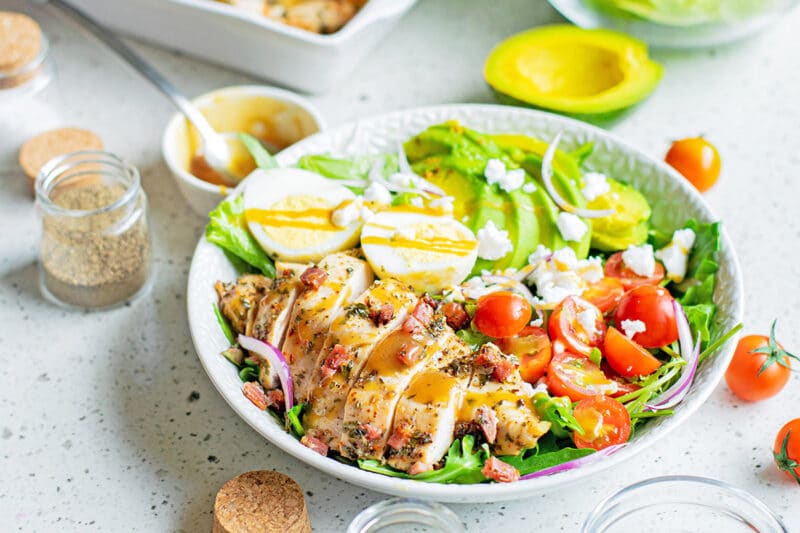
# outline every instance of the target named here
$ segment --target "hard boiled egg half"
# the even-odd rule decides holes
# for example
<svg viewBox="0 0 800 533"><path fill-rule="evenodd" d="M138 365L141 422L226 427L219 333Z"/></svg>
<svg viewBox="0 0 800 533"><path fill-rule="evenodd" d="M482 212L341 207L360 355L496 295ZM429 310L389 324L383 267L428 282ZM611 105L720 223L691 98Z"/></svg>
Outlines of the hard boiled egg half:
<svg viewBox="0 0 800 533"><path fill-rule="evenodd" d="M361 244L364 254L378 277L383 278L392 277L410 285L417 291L435 293L459 283L471 272L477 257L478 243L474 235L467 227L450 217L427 214L422 209L409 206L391 208L375 215L362 229Z"/></svg>
<svg viewBox="0 0 800 533"><path fill-rule="evenodd" d="M244 192L245 218L251 233L261 246L271 257L288 261L305 262L318 261L329 254L356 246L363 223L360 216L356 195L348 189L330 180L308 171L292 168L278 168L266 170L257 170L248 177Z"/></svg>

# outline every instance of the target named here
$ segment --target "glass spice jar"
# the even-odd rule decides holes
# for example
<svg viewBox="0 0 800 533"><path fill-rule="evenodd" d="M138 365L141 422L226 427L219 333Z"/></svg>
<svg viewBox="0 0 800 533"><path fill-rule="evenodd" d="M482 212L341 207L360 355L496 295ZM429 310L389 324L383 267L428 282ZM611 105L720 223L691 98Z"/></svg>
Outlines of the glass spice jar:
<svg viewBox="0 0 800 533"><path fill-rule="evenodd" d="M49 299L63 306L95 309L112 307L133 299L148 289L152 271L151 240L147 217L147 198L141 186L139 170L111 153L99 151L84 151L70 154L54 159L44 166L36 180L36 202L41 221L41 236L39 266L41 292Z"/></svg>
<svg viewBox="0 0 800 533"><path fill-rule="evenodd" d="M442 504L410 499L392 498L377 503L368 507L359 513L348 526L347 533L385 533L415 531L423 531L433 533L464 533L464 528L458 516L451 510Z"/></svg>

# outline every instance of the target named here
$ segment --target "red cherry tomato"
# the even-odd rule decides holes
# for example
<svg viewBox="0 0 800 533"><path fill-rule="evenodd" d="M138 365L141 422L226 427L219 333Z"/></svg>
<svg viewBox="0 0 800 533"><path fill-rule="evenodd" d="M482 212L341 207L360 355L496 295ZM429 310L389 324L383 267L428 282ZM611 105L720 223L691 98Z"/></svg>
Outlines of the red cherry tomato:
<svg viewBox="0 0 800 533"><path fill-rule="evenodd" d="M626 291L622 282L617 277L604 277L599 282L592 284L583 292L582 297L594 305L604 314L608 313L614 309Z"/></svg>
<svg viewBox="0 0 800 533"><path fill-rule="evenodd" d="M548 320L548 332L553 341L562 343L565 350L586 356L590 355L593 348L601 346L605 334L606 324L602 314L599 309L587 301L579 297L569 296L562 301L555 309ZM586 322L591 322L591 327L587 329Z"/></svg>
<svg viewBox="0 0 800 533"><path fill-rule="evenodd" d="M791 359L799 360L797 356L785 351L782 345L775 338L775 323L773 323L772 331L769 337L761 335L750 335L742 337L739 341L732 360L725 374L726 382L733 393L746 401L759 401L772 397L782 390L791 377Z"/></svg>
<svg viewBox="0 0 800 533"><path fill-rule="evenodd" d="M620 301L614 313L615 322L620 328L624 320L637 321L643 322L646 328L644 332L636 333L631 339L645 348L655 348L667 345L677 340L678 336L673 298L666 289L649 285L642 285L626 293Z"/></svg>
<svg viewBox="0 0 800 533"><path fill-rule="evenodd" d="M578 448L591 448L598 450L627 442L631 432L631 422L629 414L625 407L618 401L604 396L596 396L579 401L573 412L574 416L583 430L583 435L573 431L572 440Z"/></svg>
<svg viewBox="0 0 800 533"><path fill-rule="evenodd" d="M800 485L800 418L791 421L782 427L777 436L774 445L774 457L777 467L784 472Z"/></svg>
<svg viewBox="0 0 800 533"><path fill-rule="evenodd" d="M625 377L645 376L653 373L663 364L649 352L615 328L611 326L607 332L604 344L603 354L605 359L614 371L618 374Z"/></svg>
<svg viewBox="0 0 800 533"><path fill-rule="evenodd" d="M721 169L721 158L715 146L700 136L674 141L665 157L665 161L679 172L701 192L705 192L715 184L719 177Z"/></svg>
<svg viewBox="0 0 800 533"><path fill-rule="evenodd" d="M550 340L544 329L532 326L527 326L515 336L497 339L496 344L503 352L517 356L520 362L519 372L523 380L533 384L544 375L552 356L552 349Z"/></svg>
<svg viewBox="0 0 800 533"><path fill-rule="evenodd" d="M626 292L627 291L642 285L659 285L665 276L665 271L663 265L657 261L653 275L648 277L644 276L640 276L626 266L622 258L622 252L617 252L609 257L606 262L604 268L605 276L618 279L622 284Z"/></svg>
<svg viewBox="0 0 800 533"><path fill-rule="evenodd" d="M496 338L509 337L518 333L530 322L532 314L532 306L521 296L511 292L493 292L479 299L473 319L473 323L480 332L490 337Z"/></svg>
<svg viewBox="0 0 800 533"><path fill-rule="evenodd" d="M611 395L617 393L619 384L608 378L598 366L585 357L567 352L562 352L554 354L547 369L546 385L552 394L558 396L568 396L573 402L599 395Z"/></svg>

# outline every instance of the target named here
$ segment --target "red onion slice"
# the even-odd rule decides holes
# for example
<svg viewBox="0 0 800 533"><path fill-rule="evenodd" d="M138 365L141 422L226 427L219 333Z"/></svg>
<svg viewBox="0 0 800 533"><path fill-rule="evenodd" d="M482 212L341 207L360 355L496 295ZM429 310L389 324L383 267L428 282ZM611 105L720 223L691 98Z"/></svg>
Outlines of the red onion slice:
<svg viewBox="0 0 800 533"><path fill-rule="evenodd" d="M538 478L578 468L585 465L607 457L618 451L628 444L624 443L605 448L589 455L570 461L521 476L521 480Z"/></svg>
<svg viewBox="0 0 800 533"><path fill-rule="evenodd" d="M293 383L288 363L281 352L276 348L270 344L254 338L242 335L239 335L238 342L241 347L249 351L257 354L267 359L272 368L277 372L283 391L285 399L285 408L287 412L294 406Z"/></svg>
<svg viewBox="0 0 800 533"><path fill-rule="evenodd" d="M556 204L563 210L584 218L599 218L613 215L616 211L615 209L599 210L584 209L571 204L558 193L553 183L553 160L555 156L557 148L564 131L559 131L554 138L548 147L543 157L541 171L543 182L548 193Z"/></svg>
<svg viewBox="0 0 800 533"><path fill-rule="evenodd" d="M688 362L677 382L663 393L646 405L645 410L654 411L672 408L683 400L688 393L699 364L700 338L693 344L692 333L688 320L682 307L677 301L673 300L673 305L679 337L680 353L681 357Z"/></svg>

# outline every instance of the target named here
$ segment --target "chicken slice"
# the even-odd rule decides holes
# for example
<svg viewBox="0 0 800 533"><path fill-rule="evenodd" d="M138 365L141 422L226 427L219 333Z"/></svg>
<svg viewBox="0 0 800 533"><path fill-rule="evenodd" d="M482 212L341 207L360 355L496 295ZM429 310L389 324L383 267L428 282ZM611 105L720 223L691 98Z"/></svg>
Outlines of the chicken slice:
<svg viewBox="0 0 800 533"><path fill-rule="evenodd" d="M331 446L338 443L343 431L344 412L348 394L373 350L386 336L403 323L417 301L415 293L405 285L393 279L378 280L352 304L346 307L341 315L334 320L324 347L318 360L316 376L304 419L305 427L309 428L309 434Z"/></svg>
<svg viewBox="0 0 800 533"><path fill-rule="evenodd" d="M474 361L474 368L470 382L458 416L459 424L465 424L472 427L473 431L482 433L484 438L490 445L492 453L496 455L516 455L524 450L534 448L539 438L550 429L550 423L540 420L532 406L532 387L520 377L516 358L505 354L494 344L488 343L481 347Z"/></svg>
<svg viewBox="0 0 800 533"><path fill-rule="evenodd" d="M228 283L217 280L215 287L219 300L219 308L222 314L229 322L233 330L238 334L251 335L255 316L259 302L266 293L271 288L273 280L262 275L251 274L242 276L234 283Z"/></svg>
<svg viewBox="0 0 800 533"><path fill-rule="evenodd" d="M293 380L295 397L300 402L306 401L318 356L323 346L332 322L342 309L360 295L373 282L373 273L366 261L358 258L348 251L330 255L322 259L315 269L325 274L321 276L314 276L313 282L304 283L290 314L289 325L281 351L289 364Z"/></svg>
<svg viewBox="0 0 800 533"><path fill-rule="evenodd" d="M436 360L455 338L453 331L446 325L444 315L431 315L431 321L423 327L415 328L405 324L388 335L373 351L348 395L344 413L344 431L339 442L339 450L343 456L353 459L379 459L383 457L394 418L395 409L402 395L415 375ZM427 305L423 300L416 305Z"/></svg>
<svg viewBox="0 0 800 533"><path fill-rule="evenodd" d="M387 463L393 467L408 472L418 473L430 469L443 458L452 442L458 410L471 374L474 355L470 349L454 335L448 335L439 359L414 376L398 403L395 413L392 433L387 442Z"/></svg>

